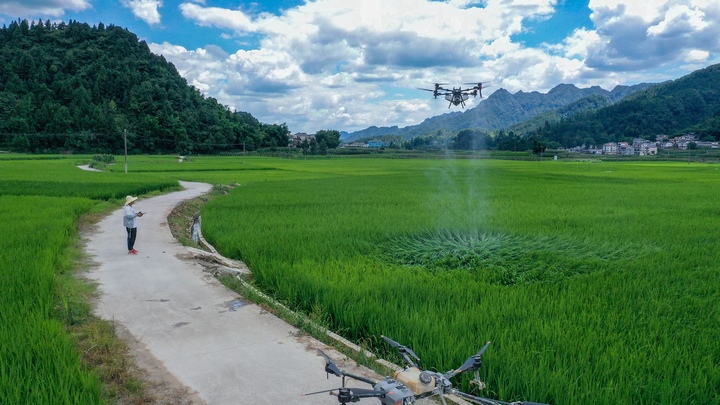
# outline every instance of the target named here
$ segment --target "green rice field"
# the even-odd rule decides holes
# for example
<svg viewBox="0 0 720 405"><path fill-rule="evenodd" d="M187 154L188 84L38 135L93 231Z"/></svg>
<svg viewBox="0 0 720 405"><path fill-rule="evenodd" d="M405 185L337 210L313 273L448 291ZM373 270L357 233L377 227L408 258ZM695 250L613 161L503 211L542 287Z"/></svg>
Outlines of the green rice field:
<svg viewBox="0 0 720 405"><path fill-rule="evenodd" d="M46 198L85 210L90 203L169 188L175 179L237 185L228 195L215 199L203 208L203 234L226 256L244 260L253 271L253 283L282 302L325 321L335 331L388 357L393 355L379 337L384 334L412 348L422 359L421 366L442 371L457 367L489 340L493 342L484 356L481 378L489 384L483 395L509 400L526 400L556 404L718 404L720 393L720 224L720 165L670 162L597 162L363 158L295 159L249 157L195 157L184 163L171 156L133 157L128 175L120 163L101 173L78 174L70 159L22 161L0 158L0 207L22 206L27 198ZM47 369L21 380L45 379L44 375L73 375L46 392L93 380L81 371L55 370ZM36 264L42 269L29 290L43 298L52 291L52 259ZM17 365L0 365L0 394L19 384L18 375L32 372ZM41 321L49 316L25 288L10 296L8 302L22 301ZM16 310L1 309L0 335L5 343L15 315ZM23 282L2 260L3 288ZM8 356L27 358L33 344L10 350ZM13 208L0 208L0 221L6 224ZM61 236L49 254L51 259L62 246ZM59 348L63 338L60 330L57 337L47 337ZM24 250L41 246L36 242L26 242Z"/></svg>
<svg viewBox="0 0 720 405"><path fill-rule="evenodd" d="M458 366L488 340L493 341L481 371L492 396L512 400L523 399L558 404L641 404L716 403L720 385L720 274L718 270L718 208L720 171L714 166L689 164L525 162L489 160L422 160L402 161L364 160L304 164L276 163L277 170L312 171L307 179L282 180L249 173L228 197L214 201L203 210L203 233L228 256L245 260L254 271L256 284L295 308L318 313L345 336L384 351L379 335L385 334L415 349L428 366L444 371Z"/></svg>
<svg viewBox="0 0 720 405"><path fill-rule="evenodd" d="M79 354L64 326L78 320L71 297L58 296L60 279L63 274L71 271L72 259L68 257L71 245L78 238L76 221L100 202L124 199L124 195L177 188L176 182L145 176L123 176L111 173L93 173L81 171L73 165L73 160L54 157L43 158L22 156L0 155L0 261L0 375L0 404L94 404L102 402L102 388L98 376L81 363Z"/></svg>

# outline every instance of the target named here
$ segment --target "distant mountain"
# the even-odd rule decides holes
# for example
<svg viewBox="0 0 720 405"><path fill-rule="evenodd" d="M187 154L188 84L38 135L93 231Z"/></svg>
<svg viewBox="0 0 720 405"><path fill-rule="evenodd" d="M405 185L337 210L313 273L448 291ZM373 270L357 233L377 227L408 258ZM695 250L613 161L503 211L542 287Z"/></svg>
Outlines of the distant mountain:
<svg viewBox="0 0 720 405"><path fill-rule="evenodd" d="M579 113L552 125L543 126L535 135L566 147L571 147L583 144L594 145L638 137L651 138L659 134L676 135L693 132L703 139L720 140L720 63L696 71L679 79L663 83L635 93L614 104L594 110Z"/></svg>
<svg viewBox="0 0 720 405"><path fill-rule="evenodd" d="M560 84L545 94L536 91L527 93L522 91L513 94L502 88L496 91L476 107L460 112L454 112L429 118L417 125L400 128L396 127L371 127L348 134L343 140L347 142L364 138L392 135L398 135L407 140L422 135L444 131L457 132L464 129L480 129L490 131L507 128L513 125L530 120L539 115L552 112L548 119L552 122L558 121L563 114L567 116L592 107L610 105L635 92L649 88L654 84L640 84L632 86L617 86L610 92L597 86L581 89L571 84ZM536 124L529 127L535 129ZM565 111L556 111L565 108Z"/></svg>

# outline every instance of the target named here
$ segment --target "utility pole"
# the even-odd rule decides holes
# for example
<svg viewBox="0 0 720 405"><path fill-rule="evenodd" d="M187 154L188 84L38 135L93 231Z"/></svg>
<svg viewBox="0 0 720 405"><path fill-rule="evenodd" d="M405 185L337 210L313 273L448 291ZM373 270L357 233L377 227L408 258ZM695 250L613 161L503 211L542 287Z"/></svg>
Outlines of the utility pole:
<svg viewBox="0 0 720 405"><path fill-rule="evenodd" d="M129 173L128 172L128 166L127 147L127 131L125 128L124 133L124 143L125 161L125 174Z"/></svg>
<svg viewBox="0 0 720 405"><path fill-rule="evenodd" d="M243 140L243 155L244 159L243 160L243 164L246 165L246 159L245 144L245 140Z"/></svg>

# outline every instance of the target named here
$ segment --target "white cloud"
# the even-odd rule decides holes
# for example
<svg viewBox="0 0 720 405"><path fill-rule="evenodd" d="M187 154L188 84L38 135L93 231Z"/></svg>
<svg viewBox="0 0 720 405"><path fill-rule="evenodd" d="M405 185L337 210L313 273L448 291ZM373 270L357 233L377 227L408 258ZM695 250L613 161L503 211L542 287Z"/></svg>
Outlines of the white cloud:
<svg viewBox="0 0 720 405"><path fill-rule="evenodd" d="M398 113L402 113L422 111L425 112L430 110L430 109L426 101L411 100L413 101L399 100L401 101L394 102L394 106L392 110Z"/></svg>
<svg viewBox="0 0 720 405"><path fill-rule="evenodd" d="M663 17L658 23L650 26L647 30L648 34L652 36L673 35L677 32L686 33L691 33L696 31L700 31L708 27L708 22L704 20L705 14L701 9L691 9L685 5L671 6Z"/></svg>
<svg viewBox="0 0 720 405"><path fill-rule="evenodd" d="M710 54L706 51L696 50L689 50L685 56L684 61L690 63L701 63L706 62L709 58Z"/></svg>
<svg viewBox="0 0 720 405"><path fill-rule="evenodd" d="M592 68L614 71L646 69L682 61L688 48L711 52L720 52L720 0L670 0L648 1L618 0L590 0L589 6L593 11L591 17L596 28L593 33L598 36L596 40L588 42L584 53L587 57L586 64ZM581 53L579 47L575 46L575 53ZM567 45L578 45L577 41Z"/></svg>
<svg viewBox="0 0 720 405"><path fill-rule="evenodd" d="M193 86L226 105L253 114L264 122L287 123L292 131L310 132L323 128L354 130L368 126L419 123L430 116L448 112L447 103L415 88L432 86L431 82L490 82L486 97L501 86L511 91L546 91L560 83L572 83L582 86L599 85L608 90L615 85L674 78L661 73L669 68L684 71L718 59L720 51L720 0L588 0L592 25L574 30L566 39L532 48L512 40L518 33L527 35L529 28L553 17L556 9L570 0L364 0L310 0L276 14L257 12L256 3L241 3L232 9L212 6L213 1L183 0L177 9L196 30L206 45L214 42L201 36L209 26L221 31L218 45L236 42L238 50L213 45L192 49L167 43L149 45L155 53L163 54ZM0 0L0 13L11 17L62 16L68 12L92 9L91 0ZM160 26L163 0L120 0L139 19L153 26ZM471 98L468 109L481 101Z"/></svg>
<svg viewBox="0 0 720 405"><path fill-rule="evenodd" d="M577 29L570 36L565 39L564 44L556 46L556 48L561 50L565 57L570 58L578 57L584 59L588 56L589 50L601 46L602 40L599 34L595 30Z"/></svg>
<svg viewBox="0 0 720 405"><path fill-rule="evenodd" d="M47 16L58 17L63 16L66 10L81 11L92 7L91 3L86 0L24 0L20 1L10 0L0 1L0 13L14 17L27 17L40 15Z"/></svg>
<svg viewBox="0 0 720 405"><path fill-rule="evenodd" d="M447 103L415 89L437 81L462 82L478 81L489 82L493 86L484 92L485 98L501 86L511 91L546 91L560 83L571 83L581 86L599 85L606 89L655 77L658 81L670 78L648 72L655 67L676 63L700 63L711 59L720 49L720 0L589 0L594 27L577 29L560 43L530 49L512 40L513 35L526 32L528 24L551 18L560 0L485 0L480 7L477 1L379 0L354 1L340 0L314 0L284 11L279 15L205 6L203 2L185 2L178 6L184 17L201 27L211 26L225 31L223 37L244 41L248 38L257 39L252 47L225 54L209 47L193 50L175 47L169 44L151 44L151 48L173 62L184 77L203 92L236 109L249 112L267 123L287 123L292 131L312 132L324 128L355 130L374 125L418 124L430 116L448 112ZM408 90L387 95L383 86ZM469 100L468 109L480 102L480 98Z"/></svg>
<svg viewBox="0 0 720 405"><path fill-rule="evenodd" d="M227 81L227 75L226 54L219 52L217 47L212 46L205 49L188 50L184 47L170 44L166 42L161 44L150 43L149 46L152 52L164 55L166 59L174 64L180 75L184 77L191 84L208 95L212 95L211 90L217 87L218 83Z"/></svg>
<svg viewBox="0 0 720 405"><path fill-rule="evenodd" d="M158 9L162 6L162 0L122 0L123 6L129 8L136 17L151 25L159 24L161 20L161 16Z"/></svg>
<svg viewBox="0 0 720 405"><path fill-rule="evenodd" d="M214 7L203 7L200 5L192 3L182 3L179 7L182 13L185 17L194 21L199 25L204 26L212 26L220 28L229 29L238 32L249 31L253 31L253 25L250 19L242 11L236 10L231 10Z"/></svg>

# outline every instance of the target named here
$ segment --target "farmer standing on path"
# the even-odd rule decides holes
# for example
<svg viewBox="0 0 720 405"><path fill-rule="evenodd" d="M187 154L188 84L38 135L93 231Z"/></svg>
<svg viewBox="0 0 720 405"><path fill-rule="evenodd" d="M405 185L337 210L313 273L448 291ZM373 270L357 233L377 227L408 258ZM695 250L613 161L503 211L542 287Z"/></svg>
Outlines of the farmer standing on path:
<svg viewBox="0 0 720 405"><path fill-rule="evenodd" d="M128 254L136 254L139 252L134 249L134 245L137 234L137 217L141 217L145 214L141 212L136 213L131 205L139 198L128 195L125 202L123 222L127 232L127 240Z"/></svg>

